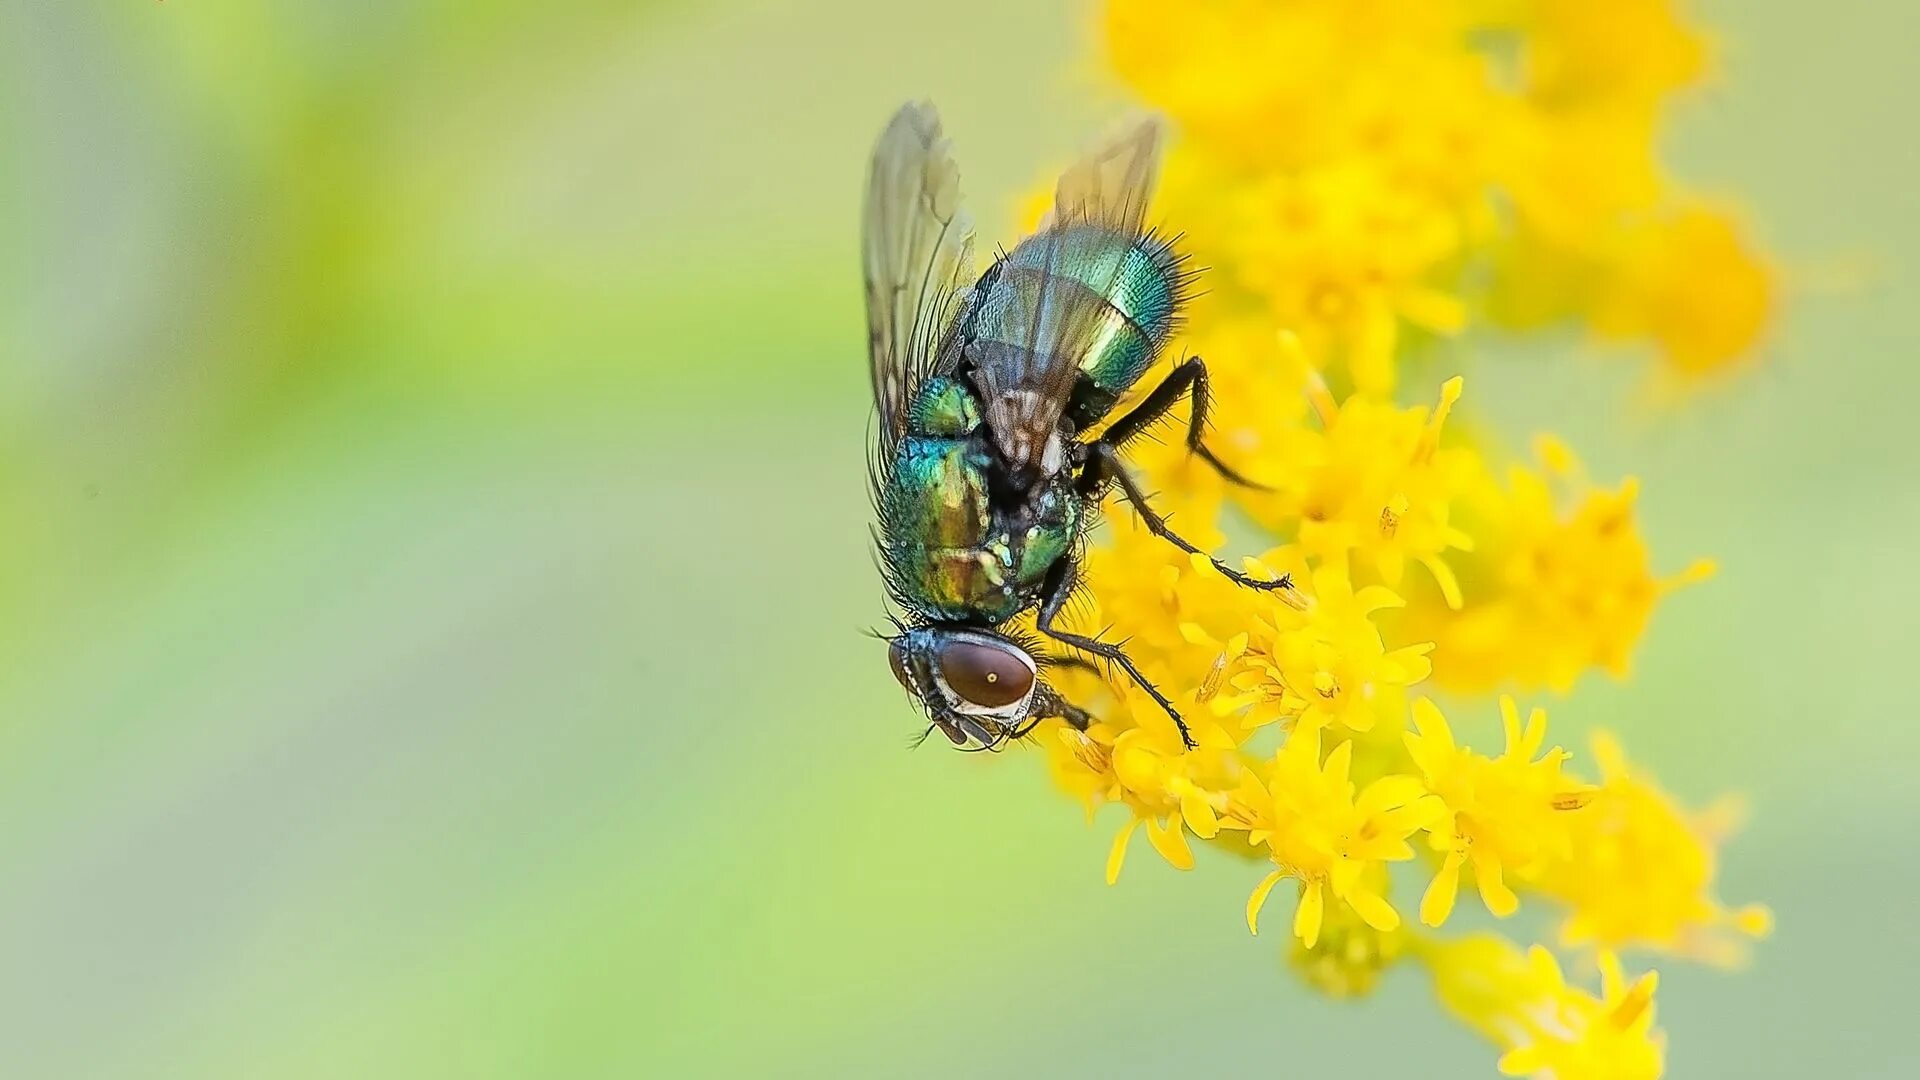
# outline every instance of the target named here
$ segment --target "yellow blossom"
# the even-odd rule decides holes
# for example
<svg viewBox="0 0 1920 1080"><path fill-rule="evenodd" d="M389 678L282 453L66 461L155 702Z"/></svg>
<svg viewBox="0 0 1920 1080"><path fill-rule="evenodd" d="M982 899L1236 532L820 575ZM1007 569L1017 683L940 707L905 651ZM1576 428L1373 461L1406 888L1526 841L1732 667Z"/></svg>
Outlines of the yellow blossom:
<svg viewBox="0 0 1920 1080"><path fill-rule="evenodd" d="M1121 505L1107 515L1107 542L1090 547L1082 573L1088 586L1069 609L1070 625L1083 633L1098 634L1117 627L1127 636L1129 651L1157 677L1190 683L1198 679L1215 662L1219 650L1193 643L1182 628L1190 623L1220 629L1227 635L1250 622L1265 598L1233 585L1204 560L1199 561L1148 530L1130 510ZM1206 550L1221 550L1220 532L1209 516L1181 514L1172 521L1192 542Z"/></svg>
<svg viewBox="0 0 1920 1080"><path fill-rule="evenodd" d="M1287 958L1290 967L1312 988L1333 998L1363 997L1373 990L1384 971L1398 961L1407 950L1408 930L1400 925L1383 931L1370 925L1349 908L1335 907L1324 912L1319 937L1311 946L1298 937L1290 938ZM1377 879L1370 884L1374 891L1385 892L1385 870L1377 867L1369 870L1365 876Z"/></svg>
<svg viewBox="0 0 1920 1080"><path fill-rule="evenodd" d="M1712 572L1708 561L1662 577L1636 522L1637 479L1595 486L1568 447L1542 436L1532 465L1512 465L1462 428L1462 379L1443 378L1485 336L1579 327L1606 343L1651 345L1678 378L1729 371L1758 348L1778 298L1773 273L1736 214L1678 184L1655 152L1669 100L1708 71L1707 37L1667 0L1433 0L1223 0L1199 5L1103 0L1100 27L1113 72L1172 132L1152 214L1208 274L1176 344L1107 419L1141 401L1170 362L1198 354L1210 372L1209 447L1255 486L1232 485L1188 450L1184 409L1122 449L1156 505L1207 556L1188 555L1109 500L1104 531L1091 534L1068 624L1115 641L1176 704L1199 744L1187 750L1165 710L1123 677L1052 666L1047 679L1097 718L1082 732L1050 719L1035 732L1059 786L1095 813L1124 813L1107 855L1111 883L1139 832L1170 866L1192 869L1194 838L1272 864L1245 905L1249 929L1283 879L1297 895L1286 959L1311 987L1332 997L1365 994L1398 959L1418 957L1446 1006L1501 1047L1501 1072L1566 1080L1652 1080L1664 1070L1664 1037L1654 1026L1654 974L1627 981L1609 949L1639 947L1727 963L1771 921L1763 907L1728 909L1714 896L1715 856L1726 813L1687 814L1602 736L1594 743L1598 782L1547 741L1545 713L1500 699L1504 748L1477 753L1432 702L1408 699L1426 680L1463 694L1509 687L1568 691L1593 668L1622 677L1661 597ZM1419 909L1426 929L1446 924L1465 876L1496 917L1527 903L1558 921L1560 942L1598 955L1600 993L1569 985L1552 953L1484 934L1446 940L1403 922L1392 900L1392 868L1423 848L1432 862ZM1211 558L1269 581L1287 576L1290 587L1256 592L1226 581Z"/></svg>
<svg viewBox="0 0 1920 1080"><path fill-rule="evenodd" d="M1708 65L1703 36L1679 19L1670 0L1597 5L1585 0L1444 1L1415 5L1369 0L1280 3L1234 0L1170 9L1151 0L1108 0L1100 26L1115 73L1188 136L1168 161L1162 203L1217 269L1215 289L1293 331L1352 388L1377 394L1393 390L1398 368L1421 336L1457 335L1484 312L1508 327L1582 320L1606 337L1653 340L1676 371L1718 370L1751 353L1776 299L1770 270L1720 214L1700 215L1697 198L1671 181L1654 156L1662 111L1672 93L1697 81Z"/></svg>
<svg viewBox="0 0 1920 1080"><path fill-rule="evenodd" d="M1768 933L1772 916L1758 904L1729 910L1713 895L1719 823L1709 818L1689 817L1646 775L1630 767L1614 738L1601 733L1592 740L1602 779L1585 810L1569 817L1570 841L1579 858L1562 861L1544 874L1538 886L1570 909L1562 933L1568 943L1651 947L1727 966L1745 959L1744 940Z"/></svg>
<svg viewBox="0 0 1920 1080"><path fill-rule="evenodd" d="M1265 845L1277 867L1254 890L1246 910L1250 929L1257 930L1258 913L1276 882L1287 876L1299 882L1300 898L1293 926L1295 935L1310 948L1317 942L1328 900L1345 905L1366 924L1384 932L1399 926L1399 916L1384 895L1380 878L1367 872L1385 862L1407 860L1415 855L1407 837L1430 824L1445 809L1438 800L1424 794L1418 781L1406 776L1382 777L1357 793L1349 775L1352 745L1342 741L1322 758L1320 731L1305 728L1290 736L1266 768L1243 778L1237 801L1251 810L1248 841L1255 846ZM1243 823L1232 817L1222 818L1222 827L1240 827Z"/></svg>
<svg viewBox="0 0 1920 1080"><path fill-rule="evenodd" d="M1456 377L1443 384L1436 407L1402 409L1359 395L1336 407L1322 391L1315 397L1321 411L1322 429L1301 428L1292 439L1274 446L1275 492L1249 495L1243 501L1259 520L1282 533L1294 533L1302 551L1315 560L1353 560L1371 570L1388 586L1399 587L1409 560L1425 566L1450 602L1458 604L1458 585L1446 559L1448 551L1472 549L1473 540L1449 521L1452 502L1466 492L1483 470L1471 448L1439 446L1446 421L1461 393L1463 380Z"/></svg>
<svg viewBox="0 0 1920 1080"><path fill-rule="evenodd" d="M1107 865L1107 882L1117 882L1131 839L1142 825L1152 847L1171 865L1184 871L1194 866L1188 833L1209 840L1219 831L1215 803L1224 805L1225 795L1215 794L1233 786L1243 769L1232 738L1188 696L1181 708L1198 747L1188 750L1166 712L1142 692L1130 687L1117 690L1106 719L1080 732L1057 722L1048 725L1042 738L1049 737L1055 782L1084 801L1090 815L1104 804L1118 803L1130 816L1114 838Z"/></svg>
<svg viewBox="0 0 1920 1080"><path fill-rule="evenodd" d="M1751 356L1764 336L1777 295L1774 273L1755 251L1730 212L1689 204L1623 234L1611 255L1610 273L1598 295L1588 322L1599 335L1610 340L1652 340L1671 369L1685 378L1716 374Z"/></svg>
<svg viewBox="0 0 1920 1080"><path fill-rule="evenodd" d="M1412 705L1416 732L1405 736L1408 751L1429 789L1446 804L1447 814L1432 831L1433 843L1444 859L1421 903L1421 922L1439 927L1452 911L1461 867L1471 865L1481 898L1491 913L1504 918L1518 908L1518 900L1504 878L1509 873L1528 880L1573 856L1570 813L1584 806L1590 796L1584 787L1561 776L1561 765L1569 755L1557 746L1541 753L1547 726L1543 710L1532 710L1523 728L1513 699L1504 697L1500 701L1506 739L1505 751L1498 757L1485 757L1457 744L1444 715L1431 701L1422 698Z"/></svg>
<svg viewBox="0 0 1920 1080"><path fill-rule="evenodd" d="M1613 953L1599 954L1603 988L1598 996L1568 984L1556 959L1539 945L1525 952L1495 935L1478 934L1454 941L1427 945L1421 952L1433 976L1438 997L1454 1012L1506 1051L1497 1064L1503 1075L1536 1077L1545 1080L1656 1080L1664 1071L1665 1037L1655 1026L1653 996L1659 979L1651 971L1628 983Z"/></svg>
<svg viewBox="0 0 1920 1080"><path fill-rule="evenodd" d="M1482 520L1474 525L1477 549L1462 570L1464 604L1455 612L1434 604L1415 607L1402 631L1435 639L1434 663L1437 682L1452 690L1484 691L1503 685L1566 691L1590 667L1623 677L1657 600L1675 588L1710 576L1714 566L1701 560L1676 577L1658 578L1633 516L1639 485L1630 478L1614 490L1593 489L1580 479L1578 463L1558 441L1542 440L1537 453L1547 465L1543 471L1514 467L1505 488L1488 488L1480 494ZM1557 488L1577 498L1565 512Z"/></svg>
<svg viewBox="0 0 1920 1080"><path fill-rule="evenodd" d="M1388 650L1371 618L1378 611L1401 604L1399 597L1381 585L1353 589L1343 560L1311 570L1308 588L1282 591L1253 614L1251 624L1223 648L1230 693L1213 702L1215 713L1242 712L1242 727L1249 729L1284 720L1299 731L1337 724L1352 732L1372 729L1380 710L1397 700L1384 692L1416 683L1427 676L1426 643ZM1198 623L1184 627L1189 640L1210 645L1217 644Z"/></svg>

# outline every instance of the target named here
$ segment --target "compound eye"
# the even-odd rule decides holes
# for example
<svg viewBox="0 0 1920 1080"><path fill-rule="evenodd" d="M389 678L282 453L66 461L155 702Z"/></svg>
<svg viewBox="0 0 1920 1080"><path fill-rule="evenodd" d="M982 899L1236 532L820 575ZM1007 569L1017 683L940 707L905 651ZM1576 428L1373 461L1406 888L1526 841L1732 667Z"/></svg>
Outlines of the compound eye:
<svg viewBox="0 0 1920 1080"><path fill-rule="evenodd" d="M967 702L978 707L992 709L1013 705L1025 699L1032 689L1035 677L1034 667L1026 655L1011 644L960 640L947 642L939 650L941 672L949 688Z"/></svg>
<svg viewBox="0 0 1920 1080"><path fill-rule="evenodd" d="M911 693L916 691L909 674L904 647L901 641L897 639L889 642L888 655L890 667L898 682Z"/></svg>

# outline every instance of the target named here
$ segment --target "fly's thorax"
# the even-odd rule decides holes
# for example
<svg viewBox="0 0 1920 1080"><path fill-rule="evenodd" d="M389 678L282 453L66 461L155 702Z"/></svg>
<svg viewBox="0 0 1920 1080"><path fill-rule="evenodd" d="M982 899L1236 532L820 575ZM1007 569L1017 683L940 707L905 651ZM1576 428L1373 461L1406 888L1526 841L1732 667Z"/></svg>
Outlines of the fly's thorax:
<svg viewBox="0 0 1920 1080"><path fill-rule="evenodd" d="M1018 610L1022 600L1016 594L1013 554L993 541L1001 534L989 496L994 457L980 432L962 438L912 434L901 441L881 492L884 557L901 600L928 618L999 620Z"/></svg>
<svg viewBox="0 0 1920 1080"><path fill-rule="evenodd" d="M998 504L991 494L993 479L1001 475L982 431L963 439L910 436L902 441L882 494L886 529L882 538L886 562L902 602L927 618L998 623L1031 605L1052 566L1072 549L1082 524L1082 507L1066 470Z"/></svg>
<svg viewBox="0 0 1920 1080"><path fill-rule="evenodd" d="M972 437L956 438L915 435L901 440L883 497L885 516L890 528L935 547L976 546L985 539L990 529L989 480L992 458L980 439Z"/></svg>
<svg viewBox="0 0 1920 1080"><path fill-rule="evenodd" d="M928 379L918 392L909 412L909 430L920 434L950 438L964 437L977 430L981 421L981 410L972 389L960 380L944 376L935 376Z"/></svg>
<svg viewBox="0 0 1920 1080"><path fill-rule="evenodd" d="M1038 591L1052 567L1070 552L1078 538L1082 520L1082 505L1068 478L1061 475L1036 494L1022 516L1024 520L1019 533L1014 573L1017 589L1029 593Z"/></svg>

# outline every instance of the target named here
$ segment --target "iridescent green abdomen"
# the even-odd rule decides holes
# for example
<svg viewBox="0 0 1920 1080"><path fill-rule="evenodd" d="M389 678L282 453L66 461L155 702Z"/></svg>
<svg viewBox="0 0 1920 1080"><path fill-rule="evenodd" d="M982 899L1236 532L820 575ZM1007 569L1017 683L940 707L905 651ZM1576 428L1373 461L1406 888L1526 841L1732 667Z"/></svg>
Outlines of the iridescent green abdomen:
<svg viewBox="0 0 1920 1080"><path fill-rule="evenodd" d="M1080 526L1080 505L1064 476L1017 506L994 508L989 497L989 474L994 464L973 393L957 380L935 377L922 387L911 407L909 431L896 448L880 492L886 558L903 602L929 618L997 624L1031 604L1053 563L1070 551Z"/></svg>
<svg viewBox="0 0 1920 1080"><path fill-rule="evenodd" d="M986 275L969 330L974 339L1023 347L1031 339L1027 316L1036 308L1032 297L1050 271L1054 288L1065 287L1098 294L1104 322L1080 362L1084 377L1068 408L1068 416L1082 429L1099 418L1152 364L1172 333L1189 278L1171 244L1153 235L1119 233L1094 225L1069 226L1056 242L1045 239L1046 234L1023 241ZM1052 336L1042 331L1038 338L1048 341Z"/></svg>

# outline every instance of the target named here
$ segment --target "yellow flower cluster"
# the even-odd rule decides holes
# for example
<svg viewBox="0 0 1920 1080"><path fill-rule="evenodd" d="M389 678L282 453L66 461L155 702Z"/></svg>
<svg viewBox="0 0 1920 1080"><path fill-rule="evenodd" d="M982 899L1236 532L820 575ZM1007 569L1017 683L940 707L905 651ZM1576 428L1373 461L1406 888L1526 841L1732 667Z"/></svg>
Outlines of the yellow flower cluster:
<svg viewBox="0 0 1920 1080"><path fill-rule="evenodd" d="M1177 119L1188 139L1167 171L1166 192L1194 246L1223 271L1209 285L1236 306L1254 306L1301 335L1311 355L1364 391L1390 391L1404 355L1424 340L1455 335L1478 319L1518 328L1577 321L1602 340L1651 342L1671 373L1694 377L1723 371L1750 357L1764 334L1778 286L1730 210L1671 181L1655 156L1663 107L1673 93L1702 79L1710 60L1703 35L1680 20L1670 0L1431 0L1226 0L1173 7L1153 0L1111 0L1104 7L1104 36L1115 73L1147 103Z"/></svg>
<svg viewBox="0 0 1920 1080"><path fill-rule="evenodd" d="M1603 988L1598 996L1568 985L1558 961L1540 945L1524 952L1495 934L1472 934L1453 941L1423 946L1422 957L1432 973L1437 995L1450 1010L1505 1051L1497 1066L1504 1075L1615 1080L1654 1080L1664 1073L1665 1038L1653 1025L1657 973L1651 971L1628 983L1615 954L1607 950L1596 954Z"/></svg>
<svg viewBox="0 0 1920 1080"><path fill-rule="evenodd" d="M1084 633L1124 626L1129 654L1187 718L1198 747L1188 751L1164 711L1131 684L1064 667L1055 676L1100 719L1083 733L1054 721L1036 732L1058 784L1088 807L1125 810L1106 863L1113 882L1139 832L1169 865L1195 867L1194 841L1265 864L1246 903L1250 930L1278 891L1291 901L1290 965L1316 990L1340 996L1366 993L1384 972L1410 959L1428 970L1443 1004L1500 1046L1502 1072L1570 1080L1661 1076L1665 1037L1654 1027L1653 974L1626 981L1615 955L1629 948L1730 964L1770 925L1765 908L1724 906L1715 894L1715 855L1732 815L1688 813L1598 735L1590 767L1548 739L1546 715L1503 696L1458 729L1425 693L1565 692L1592 670L1621 677L1660 597L1712 572L1704 561L1676 575L1658 574L1635 520L1636 480L1596 486L1566 446L1541 437L1529 463L1501 462L1482 433L1462 429L1466 382L1435 367L1465 356L1442 339L1576 322L1603 339L1651 342L1672 373L1719 373L1753 352L1773 305L1773 277L1725 212L1678 187L1657 167L1653 147L1665 101L1705 70L1703 38L1663 0L1222 0L1197 6L1106 0L1101 28L1115 72L1178 130L1155 215L1187 231L1183 244L1213 270L1181 347L1207 359L1216 397L1211 445L1260 487L1231 488L1174 439L1127 447L1179 529L1208 552L1243 546L1248 523L1286 543L1245 561L1249 573L1293 582L1271 593L1240 589L1116 509L1084 567L1091 587L1072 615ZM1486 934L1447 937L1463 885L1498 919L1527 906L1553 915L1556 946L1599 964L1600 994L1569 986L1553 953ZM1498 714L1505 744L1491 755L1468 744Z"/></svg>

